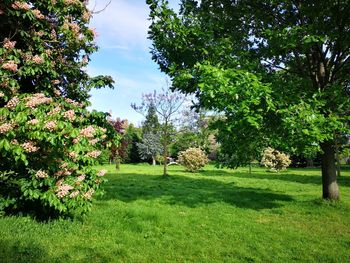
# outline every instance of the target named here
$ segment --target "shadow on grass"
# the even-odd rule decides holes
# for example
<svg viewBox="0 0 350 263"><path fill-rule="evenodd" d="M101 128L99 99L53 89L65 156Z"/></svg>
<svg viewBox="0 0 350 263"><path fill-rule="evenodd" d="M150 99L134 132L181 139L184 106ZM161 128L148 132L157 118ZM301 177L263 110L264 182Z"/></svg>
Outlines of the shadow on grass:
<svg viewBox="0 0 350 263"><path fill-rule="evenodd" d="M135 174L127 174L123 173L114 178L110 178L108 184L105 185L104 189L106 193L101 199L106 200L116 199L126 202L130 202L141 199L145 200L156 199L161 199L163 203L183 205L190 207L196 207L202 205L218 202L224 202L240 208L247 208L256 210L276 208L282 206L284 202L293 200L290 196L280 193L262 189L236 187L233 182L226 183L211 179L201 178L192 178L184 176L172 175L165 179L160 176L156 176Z"/></svg>
<svg viewBox="0 0 350 263"><path fill-rule="evenodd" d="M247 172L231 172L219 169L215 170L204 171L200 171L199 174L203 176L230 176L238 178L257 179L261 179L276 180L306 184L312 184L321 185L322 183L321 169L311 168L313 169L298 169L298 174L290 173L288 171L279 173L269 172L254 171L250 174ZM350 176L342 176L337 179L339 185L344 186L350 187ZM350 171L349 167L342 167L342 172ZM311 171L314 171L320 175L312 175L306 174ZM295 169L292 171L296 171Z"/></svg>
<svg viewBox="0 0 350 263"><path fill-rule="evenodd" d="M35 262L51 262L46 251L42 247L37 244L30 243L24 244L20 240L16 241L11 239L12 240L0 240L0 262L4 263L8 263Z"/></svg>

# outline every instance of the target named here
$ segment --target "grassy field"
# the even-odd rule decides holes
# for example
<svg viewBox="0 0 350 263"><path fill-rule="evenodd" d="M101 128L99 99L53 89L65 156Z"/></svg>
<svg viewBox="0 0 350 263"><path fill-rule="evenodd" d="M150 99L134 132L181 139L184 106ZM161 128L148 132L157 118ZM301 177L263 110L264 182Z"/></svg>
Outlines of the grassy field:
<svg viewBox="0 0 350 263"><path fill-rule="evenodd" d="M203 171L195 174L186 173L179 165L170 167L170 177L166 179L160 178L162 168L142 165L123 165L118 173L113 166L107 166L109 182L104 186L106 194L95 202L92 212L82 219L68 220L58 220L45 223L38 222L28 217L0 217L0 262L284 262L350 262L350 168L343 168L343 175L339 180L342 201L337 203L321 201L321 178L319 169L291 169L280 174L268 173L260 168L255 168L250 176L246 169L232 170L219 170L209 166Z"/></svg>

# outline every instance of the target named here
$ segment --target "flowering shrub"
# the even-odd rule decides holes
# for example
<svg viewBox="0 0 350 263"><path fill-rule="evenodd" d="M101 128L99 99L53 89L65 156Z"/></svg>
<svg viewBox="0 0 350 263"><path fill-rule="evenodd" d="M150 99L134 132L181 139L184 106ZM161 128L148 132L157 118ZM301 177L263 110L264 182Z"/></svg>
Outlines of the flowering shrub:
<svg viewBox="0 0 350 263"><path fill-rule="evenodd" d="M90 55L97 49L94 39L97 35L88 25L91 15L86 1L72 0L49 0L43 1L15 0L1 0L0 5L0 179L0 211L25 210L48 214L49 217L54 214L85 213L91 205L91 199L98 191L106 171L96 171L92 168L108 140L111 144L114 139L104 114L89 112L85 109L90 89L113 85L113 80L107 76L90 77L83 68L88 64Z"/></svg>
<svg viewBox="0 0 350 263"><path fill-rule="evenodd" d="M91 204L91 198L99 188L100 183L104 181L103 177L106 171L102 170L98 171L92 168L104 147L104 139L106 135L106 129L98 126L89 124L88 118L90 114L79 104L59 98L46 97L42 92L35 94L21 94L7 101L4 107L0 108L0 150L1 154L0 173L1 182L0 191L0 210L35 203L43 207L55 210L59 213L69 213L73 211L87 212Z"/></svg>
<svg viewBox="0 0 350 263"><path fill-rule="evenodd" d="M190 148L188 149L180 152L178 158L177 162L185 167L188 171L193 172L195 172L202 168L208 163L208 159L206 155L201 149L197 148Z"/></svg>
<svg viewBox="0 0 350 263"><path fill-rule="evenodd" d="M290 160L289 156L270 147L269 147L264 150L261 162L261 164L273 171L280 172L278 171L284 170L291 164L291 160Z"/></svg>

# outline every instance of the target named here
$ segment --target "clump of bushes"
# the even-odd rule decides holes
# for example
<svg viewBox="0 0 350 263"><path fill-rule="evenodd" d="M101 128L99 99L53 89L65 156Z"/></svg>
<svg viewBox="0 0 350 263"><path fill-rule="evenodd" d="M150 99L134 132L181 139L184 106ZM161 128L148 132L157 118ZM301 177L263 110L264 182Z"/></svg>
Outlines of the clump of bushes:
<svg viewBox="0 0 350 263"><path fill-rule="evenodd" d="M262 165L268 168L272 171L278 172L282 170L285 170L291 163L291 161L288 155L270 147L269 147L264 150L261 162Z"/></svg>
<svg viewBox="0 0 350 263"><path fill-rule="evenodd" d="M188 149L180 152L178 158L177 162L185 167L186 169L187 170L191 172L195 172L199 170L205 166L208 162L209 161L206 155L201 149L197 148L190 148Z"/></svg>

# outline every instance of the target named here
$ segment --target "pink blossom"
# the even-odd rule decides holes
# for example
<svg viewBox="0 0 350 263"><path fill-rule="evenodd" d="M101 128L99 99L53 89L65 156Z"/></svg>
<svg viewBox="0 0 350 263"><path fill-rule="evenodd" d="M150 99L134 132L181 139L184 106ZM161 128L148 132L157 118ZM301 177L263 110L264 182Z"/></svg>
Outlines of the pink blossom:
<svg viewBox="0 0 350 263"><path fill-rule="evenodd" d="M72 31L75 35L78 35L80 30L80 26L76 23L70 23L70 27Z"/></svg>
<svg viewBox="0 0 350 263"><path fill-rule="evenodd" d="M86 22L90 20L89 19L91 18L91 12L89 12L85 11L82 16L82 20Z"/></svg>
<svg viewBox="0 0 350 263"><path fill-rule="evenodd" d="M27 121L27 124L31 125L35 125L39 124L39 120L37 119L34 119Z"/></svg>
<svg viewBox="0 0 350 263"><path fill-rule="evenodd" d="M44 128L48 129L50 131L54 131L56 127L56 121L48 121L44 126Z"/></svg>
<svg viewBox="0 0 350 263"><path fill-rule="evenodd" d="M62 198L68 194L70 190L74 189L74 187L70 185L66 184L62 184L60 185L59 185L57 190L56 191L56 195L60 198Z"/></svg>
<svg viewBox="0 0 350 263"><path fill-rule="evenodd" d="M48 176L48 174L44 171L40 170L36 172L36 177L39 178L47 178Z"/></svg>
<svg viewBox="0 0 350 263"><path fill-rule="evenodd" d="M18 69L17 63L15 61L11 60L12 61L9 61L3 64L2 67L3 69L8 70L14 72L16 72Z"/></svg>
<svg viewBox="0 0 350 263"><path fill-rule="evenodd" d="M12 139L11 142L11 144L16 145L18 145L18 141L16 139Z"/></svg>
<svg viewBox="0 0 350 263"><path fill-rule="evenodd" d="M59 113L61 110L61 108L62 107L58 106L56 107L52 110L50 112L49 111L47 115L51 116L52 115Z"/></svg>
<svg viewBox="0 0 350 263"><path fill-rule="evenodd" d="M68 196L72 199L76 198L79 194L79 193L80 192L78 190L73 192Z"/></svg>
<svg viewBox="0 0 350 263"><path fill-rule="evenodd" d="M62 169L64 169L68 167L68 163L64 162L65 163L62 163L59 167Z"/></svg>
<svg viewBox="0 0 350 263"><path fill-rule="evenodd" d="M6 95L2 92L0 92L0 98L5 96Z"/></svg>
<svg viewBox="0 0 350 263"><path fill-rule="evenodd" d="M74 143L72 144L76 144L79 143L80 139L79 137L75 138L74 138L72 142Z"/></svg>
<svg viewBox="0 0 350 263"><path fill-rule="evenodd" d="M105 175L107 172L108 171L104 169L99 171L98 170L97 176L101 177Z"/></svg>
<svg viewBox="0 0 350 263"><path fill-rule="evenodd" d="M72 159L76 159L78 156L78 154L77 153L73 151L74 152L70 152L69 155Z"/></svg>
<svg viewBox="0 0 350 263"><path fill-rule="evenodd" d="M35 9L33 10L32 11L32 12L37 19L43 19L46 17L39 11L41 10Z"/></svg>
<svg viewBox="0 0 350 263"><path fill-rule="evenodd" d="M17 10L21 9L24 10L28 11L30 9L30 5L27 3L22 2L18 1L16 1L12 4L12 8L16 9Z"/></svg>
<svg viewBox="0 0 350 263"><path fill-rule="evenodd" d="M13 97L10 101L9 100L5 106L7 108L12 109L16 108L16 107L19 102L19 98L17 97Z"/></svg>
<svg viewBox="0 0 350 263"><path fill-rule="evenodd" d="M12 129L13 127L13 125L9 123L3 123L5 124L1 124L0 127L0 134L2 134L6 133Z"/></svg>
<svg viewBox="0 0 350 263"><path fill-rule="evenodd" d="M77 0L64 0L64 4L67 5L73 5L77 3Z"/></svg>
<svg viewBox="0 0 350 263"><path fill-rule="evenodd" d="M40 148L36 146L34 142L30 141L28 141L22 144L22 149L23 147L24 151L30 153L38 151Z"/></svg>
<svg viewBox="0 0 350 263"><path fill-rule="evenodd" d="M57 39L57 35L55 30L53 29L52 28L50 35L51 39L56 40Z"/></svg>
<svg viewBox="0 0 350 263"><path fill-rule="evenodd" d="M64 100L68 103L73 105L74 106L79 106L79 103L74 101L74 100L67 98Z"/></svg>
<svg viewBox="0 0 350 263"><path fill-rule="evenodd" d="M89 144L94 145L99 142L99 139L91 139L93 140L89 140Z"/></svg>
<svg viewBox="0 0 350 263"><path fill-rule="evenodd" d="M49 104L53 102L52 98L48 97L47 97L42 93L37 93L32 96L28 97L24 100L28 101L26 102L26 106L33 109L37 106L41 104Z"/></svg>
<svg viewBox="0 0 350 263"><path fill-rule="evenodd" d="M13 49L15 47L16 41L11 41L7 38L5 38L4 41L4 45L3 45L5 49Z"/></svg>
<svg viewBox="0 0 350 263"><path fill-rule="evenodd" d="M91 188L82 196L87 199L91 199L91 198L95 191L93 191L95 190Z"/></svg>
<svg viewBox="0 0 350 263"><path fill-rule="evenodd" d="M82 182L86 177L86 175L85 174L81 174L83 175L78 176L76 180L78 182Z"/></svg>
<svg viewBox="0 0 350 263"><path fill-rule="evenodd" d="M56 85L60 84L60 81L56 79L57 80L53 80L50 82L54 85ZM61 95L61 94L60 93L60 95Z"/></svg>
<svg viewBox="0 0 350 263"><path fill-rule="evenodd" d="M95 158L97 158L99 155L100 157L101 151L98 151L97 150L89 152L85 155L88 157Z"/></svg>
<svg viewBox="0 0 350 263"><path fill-rule="evenodd" d="M80 135L85 136L83 137L91 138L93 137L95 132L95 128L93 126L89 126L85 128L84 128L80 131Z"/></svg>
<svg viewBox="0 0 350 263"><path fill-rule="evenodd" d="M38 55L36 55L30 60L36 64L42 64L44 62L43 58Z"/></svg>
<svg viewBox="0 0 350 263"><path fill-rule="evenodd" d="M64 176L68 176L72 174L72 171L68 170L65 170L63 173Z"/></svg>
<svg viewBox="0 0 350 263"><path fill-rule="evenodd" d="M69 110L63 113L63 117L69 120L70 121L74 121L76 117L75 114L74 110Z"/></svg>

